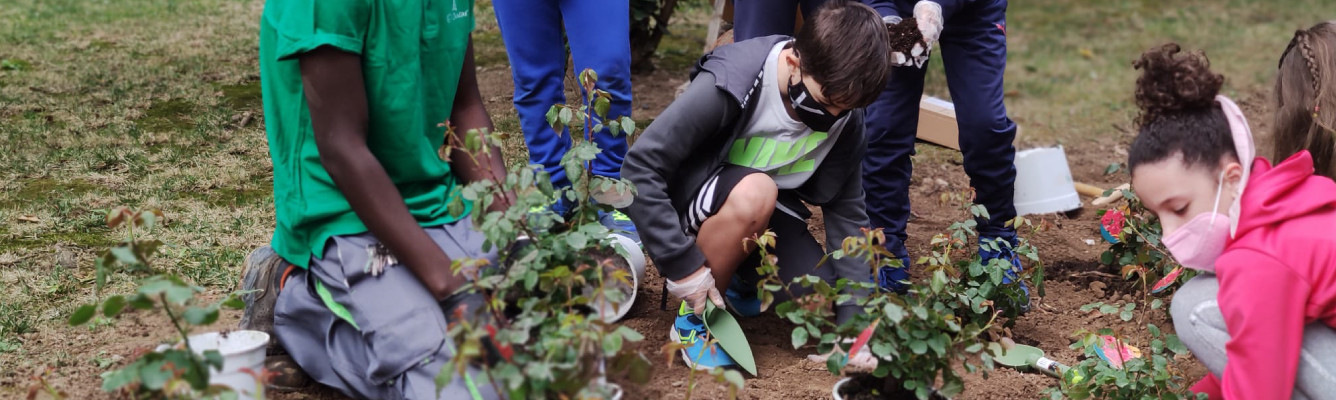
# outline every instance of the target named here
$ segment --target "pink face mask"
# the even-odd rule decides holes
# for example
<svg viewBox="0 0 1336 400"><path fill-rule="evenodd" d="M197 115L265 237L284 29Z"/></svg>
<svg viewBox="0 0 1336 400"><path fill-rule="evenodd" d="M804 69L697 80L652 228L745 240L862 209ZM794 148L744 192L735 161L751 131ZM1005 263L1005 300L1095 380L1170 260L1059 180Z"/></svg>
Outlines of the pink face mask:
<svg viewBox="0 0 1336 400"><path fill-rule="evenodd" d="M1216 259L1223 253L1230 234L1231 226L1231 217L1218 213L1220 196L1223 189L1224 175L1222 171L1213 210L1208 213L1203 213L1195 217L1163 240L1170 253L1185 267L1207 272L1214 272Z"/></svg>

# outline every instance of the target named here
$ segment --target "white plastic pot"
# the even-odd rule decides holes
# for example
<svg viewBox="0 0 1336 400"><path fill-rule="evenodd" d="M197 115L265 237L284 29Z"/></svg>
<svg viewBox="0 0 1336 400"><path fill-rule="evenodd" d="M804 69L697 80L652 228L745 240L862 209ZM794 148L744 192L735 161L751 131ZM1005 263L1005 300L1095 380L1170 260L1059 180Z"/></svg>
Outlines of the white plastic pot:
<svg viewBox="0 0 1336 400"><path fill-rule="evenodd" d="M832 391L832 395L835 400L845 400L839 392L841 387L847 382L851 381L853 379L850 377L845 377L836 383L833 387Z"/></svg>
<svg viewBox="0 0 1336 400"><path fill-rule="evenodd" d="M240 330L227 332L225 336L217 331L190 336L188 339L191 349L198 353L210 350L217 350L223 357L223 368L210 371L209 384L214 385L224 385L236 391L241 400L255 400L260 383L255 376L241 371L244 367L255 373L260 373L263 369L269 335L261 331Z"/></svg>
<svg viewBox="0 0 1336 400"><path fill-rule="evenodd" d="M593 306L596 312L602 317L605 322L612 323L619 320L629 313L635 301L640 283L644 276L646 265L646 258L639 246L629 237L614 233L609 236L614 239L614 244L624 250L627 255L626 264L630 266L631 282L632 286L627 300L615 305L609 302L596 302Z"/></svg>
<svg viewBox="0 0 1336 400"><path fill-rule="evenodd" d="M1054 147L1025 150L1017 153L1015 159L1017 174L1015 182L1014 205L1018 215L1044 214L1070 211L1081 207L1081 201L1074 187L1073 181L1063 147Z"/></svg>

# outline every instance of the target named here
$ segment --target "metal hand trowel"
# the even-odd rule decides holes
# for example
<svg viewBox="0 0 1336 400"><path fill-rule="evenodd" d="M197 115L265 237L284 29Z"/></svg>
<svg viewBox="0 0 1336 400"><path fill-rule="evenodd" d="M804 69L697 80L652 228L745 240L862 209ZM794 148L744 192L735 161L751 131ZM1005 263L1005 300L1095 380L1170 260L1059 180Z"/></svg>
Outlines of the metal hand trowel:
<svg viewBox="0 0 1336 400"><path fill-rule="evenodd" d="M996 363L1022 371L1035 370L1056 378L1062 379L1062 377L1070 368L1054 360L1045 357L1043 350L1032 346L1016 344L1010 344L1010 346L1004 346L999 342L989 343L987 348Z"/></svg>

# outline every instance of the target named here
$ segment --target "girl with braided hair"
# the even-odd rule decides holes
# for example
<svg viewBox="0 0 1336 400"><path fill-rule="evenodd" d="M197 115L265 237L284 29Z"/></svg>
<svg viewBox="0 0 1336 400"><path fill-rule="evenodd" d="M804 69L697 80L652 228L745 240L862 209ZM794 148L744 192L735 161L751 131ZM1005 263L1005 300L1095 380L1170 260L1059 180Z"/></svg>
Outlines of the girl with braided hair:
<svg viewBox="0 0 1336 400"><path fill-rule="evenodd" d="M1306 150L1312 154L1317 174L1336 179L1336 21L1326 21L1307 29L1298 31L1281 57L1273 94L1275 159L1285 159L1301 150Z"/></svg>
<svg viewBox="0 0 1336 400"><path fill-rule="evenodd" d="M1254 158L1255 149L1247 120L1234 102L1218 94L1225 78L1211 71L1204 53L1184 53L1173 43L1146 51L1134 65L1143 72L1136 85L1139 132L1130 149L1128 162L1134 188L1147 208L1158 216L1164 229L1163 242L1178 263L1205 272L1189 281L1175 295L1170 306L1175 329L1185 346L1212 372L1191 388L1195 392L1208 394L1211 399L1328 399L1336 389L1336 317L1336 237L1327 234L1336 223L1336 182L1313 174L1314 158L1303 149L1274 166L1264 158Z"/></svg>

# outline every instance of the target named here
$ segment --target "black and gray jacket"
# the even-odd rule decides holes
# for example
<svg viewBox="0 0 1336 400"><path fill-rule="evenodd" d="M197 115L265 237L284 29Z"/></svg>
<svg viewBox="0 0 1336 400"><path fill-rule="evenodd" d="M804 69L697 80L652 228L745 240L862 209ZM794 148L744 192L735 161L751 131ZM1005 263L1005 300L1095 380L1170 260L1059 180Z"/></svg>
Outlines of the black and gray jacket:
<svg viewBox="0 0 1336 400"><path fill-rule="evenodd" d="M768 36L724 46L701 58L692 73L692 81L686 91L649 125L627 153L621 173L636 186L637 194L633 204L625 211L635 224L645 246L661 275L671 280L684 278L705 264L705 257L692 236L685 232L678 210L686 210L694 193L727 158L732 146L756 108L759 77L772 48L780 42L792 39L786 36ZM845 237L862 235L861 229L870 226L864 203L861 164L866 147L862 109L853 109L830 129L838 134L834 147L802 187L790 191L803 201L822 207L828 249L839 249ZM831 261L837 277L857 282L871 282L872 272L868 265L855 256Z"/></svg>

